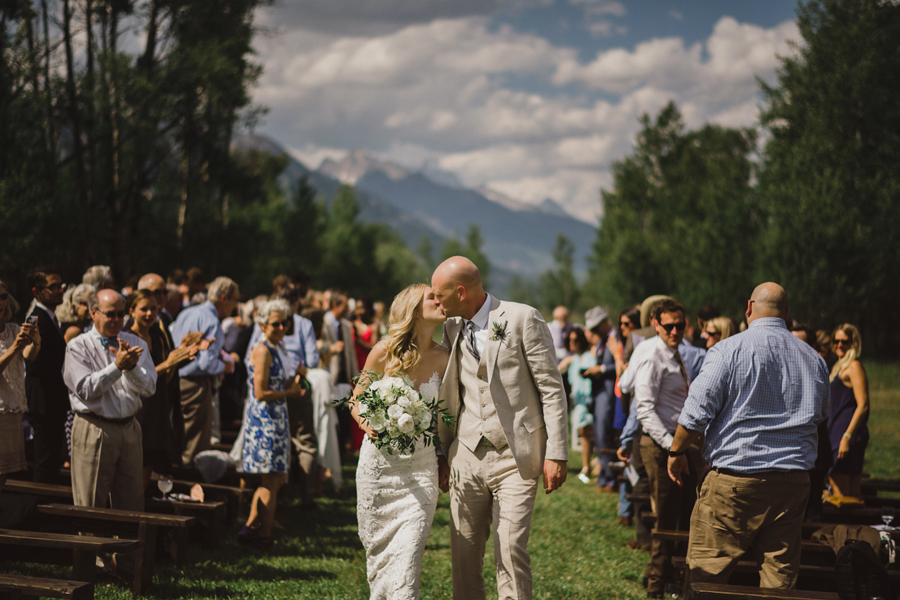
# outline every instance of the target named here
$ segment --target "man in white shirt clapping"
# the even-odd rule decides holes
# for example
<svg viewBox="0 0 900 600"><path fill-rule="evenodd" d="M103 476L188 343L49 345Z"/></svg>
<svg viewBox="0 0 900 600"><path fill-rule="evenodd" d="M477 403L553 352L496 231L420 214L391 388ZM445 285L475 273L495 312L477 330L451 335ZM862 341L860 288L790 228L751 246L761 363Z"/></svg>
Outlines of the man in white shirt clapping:
<svg viewBox="0 0 900 600"><path fill-rule="evenodd" d="M142 434L140 425L134 417L143 404L141 398L154 395L157 381L156 371L146 344L136 335L122 332L126 314L124 298L114 290L102 290L91 295L88 301L94 325L90 331L75 338L67 347L63 377L68 388L71 406L76 413L72 428L72 482L74 505L106 507L109 498L112 508L126 510L143 510L142 451Z"/></svg>

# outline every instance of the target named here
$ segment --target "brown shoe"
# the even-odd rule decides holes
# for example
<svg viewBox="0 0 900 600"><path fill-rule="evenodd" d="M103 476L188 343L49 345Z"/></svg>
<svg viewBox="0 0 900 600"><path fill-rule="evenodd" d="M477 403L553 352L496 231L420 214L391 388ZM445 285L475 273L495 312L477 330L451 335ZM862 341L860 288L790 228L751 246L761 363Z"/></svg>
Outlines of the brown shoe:
<svg viewBox="0 0 900 600"><path fill-rule="evenodd" d="M627 542L626 545L629 548L633 550L638 550L649 551L649 548L643 546L637 539L632 539Z"/></svg>
<svg viewBox="0 0 900 600"><path fill-rule="evenodd" d="M612 487L608 486L597 486L597 491L602 494L611 493L609 494L615 493L615 491Z"/></svg>
<svg viewBox="0 0 900 600"><path fill-rule="evenodd" d="M619 516L616 521L618 525L626 527L632 527L633 522L631 517L623 516Z"/></svg>

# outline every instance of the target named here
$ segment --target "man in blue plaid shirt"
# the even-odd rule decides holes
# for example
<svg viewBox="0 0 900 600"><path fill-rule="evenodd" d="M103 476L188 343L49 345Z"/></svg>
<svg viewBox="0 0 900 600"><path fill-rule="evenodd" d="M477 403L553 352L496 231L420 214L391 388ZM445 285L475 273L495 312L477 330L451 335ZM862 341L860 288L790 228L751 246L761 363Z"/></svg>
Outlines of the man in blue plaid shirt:
<svg viewBox="0 0 900 600"><path fill-rule="evenodd" d="M688 469L684 454L691 442L705 434L703 453L712 469L702 484L701 494L692 514L687 561L692 582L726 582L738 559L748 550L759 565L761 588L793 588L800 566L801 528L809 490L808 471L814 467L817 454L817 425L827 418L830 405L829 377L825 362L811 347L794 337L785 325L788 310L785 290L775 283L763 283L754 290L747 307L748 331L719 342L708 353L700 373L691 385L669 453L668 468L671 478L680 485Z"/></svg>

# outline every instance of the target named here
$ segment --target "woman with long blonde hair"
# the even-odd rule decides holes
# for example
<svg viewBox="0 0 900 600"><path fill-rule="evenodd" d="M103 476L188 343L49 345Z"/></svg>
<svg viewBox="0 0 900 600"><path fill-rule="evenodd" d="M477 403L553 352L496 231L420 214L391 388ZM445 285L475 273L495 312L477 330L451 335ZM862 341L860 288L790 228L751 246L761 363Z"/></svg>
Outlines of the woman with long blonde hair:
<svg viewBox="0 0 900 600"><path fill-rule="evenodd" d="M437 504L438 486L438 463L434 448L419 444L413 454L391 453L377 449L373 442L378 436L359 413L358 397L372 379L362 378L355 388L351 404L351 414L367 435L361 448L356 480L357 484L359 534L366 551L368 579L371 599L406 599L418 598L422 558ZM435 300L433 290L425 284L414 284L396 295L391 307L388 335L372 348L363 370L373 377L405 375L420 392L427 389L436 395L449 358L449 351L433 341L434 330L447 319Z"/></svg>
<svg viewBox="0 0 900 600"><path fill-rule="evenodd" d="M854 325L848 323L837 326L832 335L832 343L837 360L831 371L831 412L828 422L829 436L835 462L829 473L833 495L859 497L861 493L861 482L865 452L869 437L867 425L869 406L867 375L859 359L861 352L861 338L858 330Z"/></svg>

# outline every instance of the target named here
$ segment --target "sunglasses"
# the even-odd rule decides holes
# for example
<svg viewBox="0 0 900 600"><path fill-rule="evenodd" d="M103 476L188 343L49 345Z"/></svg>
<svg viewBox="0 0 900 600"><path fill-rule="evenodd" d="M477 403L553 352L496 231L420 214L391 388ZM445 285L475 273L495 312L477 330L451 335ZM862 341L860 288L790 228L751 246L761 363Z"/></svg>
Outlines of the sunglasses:
<svg viewBox="0 0 900 600"><path fill-rule="evenodd" d="M619 325L621 329L622 328L626 327L631 328L634 326L631 322L627 321L620 321Z"/></svg>
<svg viewBox="0 0 900 600"><path fill-rule="evenodd" d="M713 336L717 337L721 336L721 332L713 330L714 331L711 331L707 330L706 333L709 336Z"/></svg>
<svg viewBox="0 0 900 600"><path fill-rule="evenodd" d="M58 284L54 284L47 286L43 288L53 292L63 291L67 288L66 284L60 284L56 283Z"/></svg>
<svg viewBox="0 0 900 600"><path fill-rule="evenodd" d="M680 332L684 331L686 327L686 322L682 321L683 322L679 322L667 324L664 325L662 324L659 325L668 333L671 333L673 329L678 330L676 331Z"/></svg>
<svg viewBox="0 0 900 600"><path fill-rule="evenodd" d="M272 327L279 328L288 328L290 325L292 320L293 319L289 318L282 321L272 322L267 323L267 325Z"/></svg>
<svg viewBox="0 0 900 600"><path fill-rule="evenodd" d="M119 311L111 311L103 312L97 311L106 317L111 320L118 319L124 319L127 313L123 310Z"/></svg>
<svg viewBox="0 0 900 600"><path fill-rule="evenodd" d="M834 339L833 341L834 345L852 345L852 339L848 339L844 338L846 339Z"/></svg>

